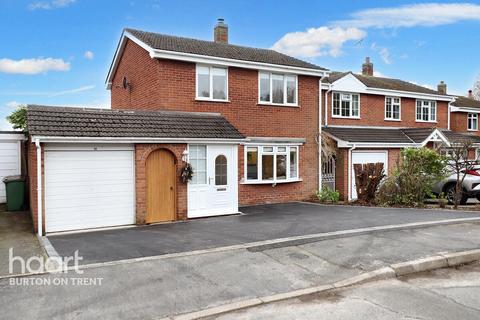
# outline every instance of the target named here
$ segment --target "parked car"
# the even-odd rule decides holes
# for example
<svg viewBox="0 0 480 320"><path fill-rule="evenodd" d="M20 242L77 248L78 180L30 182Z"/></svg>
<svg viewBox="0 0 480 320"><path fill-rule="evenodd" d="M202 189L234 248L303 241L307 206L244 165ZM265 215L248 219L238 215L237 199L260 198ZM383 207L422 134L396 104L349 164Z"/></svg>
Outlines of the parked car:
<svg viewBox="0 0 480 320"><path fill-rule="evenodd" d="M480 166L475 166L472 170L468 170L462 185L463 189L462 196L460 200L460 204L465 204L469 198L477 198L480 202ZM437 196L443 193L450 204L453 204L454 200L457 177L456 173L450 173L450 175L446 178L434 185L432 192Z"/></svg>

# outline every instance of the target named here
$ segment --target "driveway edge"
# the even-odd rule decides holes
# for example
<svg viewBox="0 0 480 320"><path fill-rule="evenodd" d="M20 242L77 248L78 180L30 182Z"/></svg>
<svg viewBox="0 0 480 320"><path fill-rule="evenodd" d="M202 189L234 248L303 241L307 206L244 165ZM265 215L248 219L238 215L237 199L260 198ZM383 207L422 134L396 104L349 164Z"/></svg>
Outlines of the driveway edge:
<svg viewBox="0 0 480 320"><path fill-rule="evenodd" d="M308 295L320 293L374 281L396 278L417 273L449 267L453 267L474 262L480 261L480 249L466 251L440 254L428 257L390 265L379 269L361 274L353 277L338 281L332 284L323 285L282 293L245 300L239 301L185 314L161 318L161 320L189 320L206 318L260 305Z"/></svg>

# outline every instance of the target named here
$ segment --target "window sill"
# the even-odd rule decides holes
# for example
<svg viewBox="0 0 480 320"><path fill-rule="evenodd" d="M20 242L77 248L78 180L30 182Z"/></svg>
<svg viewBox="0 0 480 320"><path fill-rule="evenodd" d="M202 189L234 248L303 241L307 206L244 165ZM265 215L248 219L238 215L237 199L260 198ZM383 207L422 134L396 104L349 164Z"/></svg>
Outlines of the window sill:
<svg viewBox="0 0 480 320"><path fill-rule="evenodd" d="M385 118L384 121L388 121L401 122L401 119L391 119Z"/></svg>
<svg viewBox="0 0 480 320"><path fill-rule="evenodd" d="M439 123L436 121L428 121L420 120L416 120L416 122L421 123Z"/></svg>
<svg viewBox="0 0 480 320"><path fill-rule="evenodd" d="M304 180L300 178L296 178L298 179L280 180L273 180L269 181L263 180L255 180L257 181L251 180L247 180L243 179L240 183L240 184L247 185L252 185L269 184L273 185L278 184L291 183L300 182Z"/></svg>
<svg viewBox="0 0 480 320"><path fill-rule="evenodd" d="M333 120L334 119L338 118L336 119L348 119L358 120L362 119L359 117L354 117L338 116L332 115Z"/></svg>
<svg viewBox="0 0 480 320"><path fill-rule="evenodd" d="M478 129L467 129L467 131L472 132L478 132Z"/></svg>
<svg viewBox="0 0 480 320"><path fill-rule="evenodd" d="M269 103L263 102L259 102L258 101L257 106L264 106L281 107L288 107L295 108L299 108L301 107L297 104L281 104Z"/></svg>
<svg viewBox="0 0 480 320"><path fill-rule="evenodd" d="M195 98L195 101L203 102L207 102L222 103L230 103L230 100L220 100L216 99L200 98Z"/></svg>

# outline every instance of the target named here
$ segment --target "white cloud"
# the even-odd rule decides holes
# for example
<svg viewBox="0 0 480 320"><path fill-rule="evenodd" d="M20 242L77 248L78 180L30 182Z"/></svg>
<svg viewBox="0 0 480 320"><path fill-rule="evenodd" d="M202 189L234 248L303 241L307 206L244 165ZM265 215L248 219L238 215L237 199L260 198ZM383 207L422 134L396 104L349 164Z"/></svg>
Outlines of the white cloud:
<svg viewBox="0 0 480 320"><path fill-rule="evenodd" d="M43 9L44 10L49 10L53 9L66 7L76 2L76 0L53 0L51 1L42 1L34 2L28 5L28 9L31 10Z"/></svg>
<svg viewBox="0 0 480 320"><path fill-rule="evenodd" d="M391 60L389 49L385 47L384 47L380 49L379 54L381 58L385 64L391 64L392 61Z"/></svg>
<svg viewBox="0 0 480 320"><path fill-rule="evenodd" d="M70 68L70 63L66 62L62 59L46 58L39 58L27 59L15 60L4 58L0 60L0 72L6 73L17 74L35 74L44 73L50 71L68 71Z"/></svg>
<svg viewBox="0 0 480 320"><path fill-rule="evenodd" d="M336 27L332 28L323 26L318 28L311 28L303 32L293 32L285 34L284 36L273 45L272 49L294 56L307 57L313 57L329 55L334 57L338 56L342 53L341 49L345 42L352 41L357 41L362 39L366 36L366 32L357 28L346 28Z"/></svg>
<svg viewBox="0 0 480 320"><path fill-rule="evenodd" d="M10 101L6 103L5 102L5 106L10 109L14 109L18 107L18 106L22 104L16 101Z"/></svg>
<svg viewBox="0 0 480 320"><path fill-rule="evenodd" d="M94 57L94 53L91 51L87 51L84 53L84 57L89 60L92 60Z"/></svg>
<svg viewBox="0 0 480 320"><path fill-rule="evenodd" d="M89 85L81 87L78 88L61 91L51 93L47 96L51 97L54 97L64 95L77 93L91 90L95 88L95 86L93 85Z"/></svg>
<svg viewBox="0 0 480 320"><path fill-rule="evenodd" d="M393 28L423 26L435 26L449 24L464 21L480 20L480 5L469 3L425 3L421 4L404 5L396 7L384 8L375 8L363 10L351 14L351 19L343 20L334 22L334 25L346 27L369 28Z"/></svg>

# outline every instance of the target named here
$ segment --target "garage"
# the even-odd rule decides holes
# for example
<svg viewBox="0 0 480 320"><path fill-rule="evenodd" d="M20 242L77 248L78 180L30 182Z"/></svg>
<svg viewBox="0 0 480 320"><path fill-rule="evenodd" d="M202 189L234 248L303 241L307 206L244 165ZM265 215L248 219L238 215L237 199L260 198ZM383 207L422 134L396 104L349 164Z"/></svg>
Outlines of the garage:
<svg viewBox="0 0 480 320"><path fill-rule="evenodd" d="M135 192L134 149L133 145L74 145L46 144L45 149L45 220L46 232L55 232L93 228L117 226L133 224L135 220L134 210L135 206L134 198Z"/></svg>
<svg viewBox="0 0 480 320"><path fill-rule="evenodd" d="M357 196L354 172L354 164L377 163L384 163L384 169L387 173L388 163L388 151L384 150L380 151L374 150L376 151L352 151L351 172L351 200L357 199Z"/></svg>
<svg viewBox="0 0 480 320"><path fill-rule="evenodd" d="M9 131L0 131L0 203L6 203L6 194L5 185L2 181L6 176L17 175L21 175L21 141L25 139L24 133L17 133Z"/></svg>

